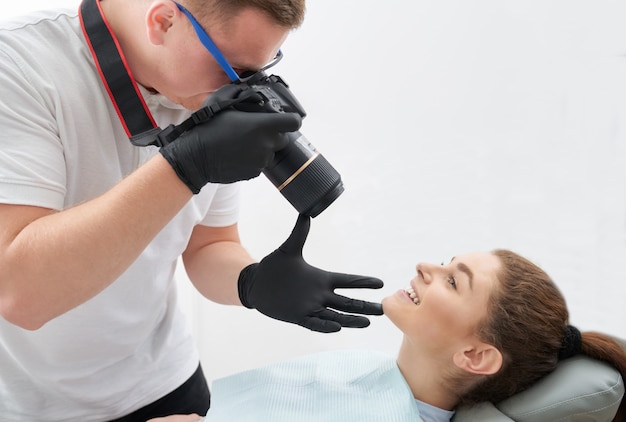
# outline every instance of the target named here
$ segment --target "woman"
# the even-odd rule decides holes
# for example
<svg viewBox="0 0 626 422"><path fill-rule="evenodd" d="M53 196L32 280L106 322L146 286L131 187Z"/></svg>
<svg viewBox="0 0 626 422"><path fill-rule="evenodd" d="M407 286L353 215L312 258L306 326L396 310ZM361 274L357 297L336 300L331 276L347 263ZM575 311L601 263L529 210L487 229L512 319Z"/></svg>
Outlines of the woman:
<svg viewBox="0 0 626 422"><path fill-rule="evenodd" d="M416 415L427 421L449 421L458 405L487 401L498 402L523 390L554 369L559 361L580 353L608 362L619 370L623 378L626 373L626 353L610 337L597 333L580 333L568 323L568 311L562 294L544 271L523 257L506 250L496 250L491 252L473 253L455 257L447 265L417 264L416 275L406 288L382 300L384 314L405 334L396 359L335 351L258 371L253 370L214 383L213 401L206 420L220 420L223 413L235 419L284 421L297 414L316 420L371 421L380 420L416 420ZM614 421L626 421L623 402ZM372 412L391 410L383 419ZM342 403L337 409L329 405L331 401Z"/></svg>
<svg viewBox="0 0 626 422"><path fill-rule="evenodd" d="M609 362L619 370L623 378L626 373L626 356L620 346L609 337L602 334L587 332L581 335L577 329L568 325L568 311L563 296L546 273L528 260L508 250L496 250L490 253L476 253L456 257L447 265L418 264L417 273L409 288L383 300L384 313L405 334L397 360L399 368L417 398L444 409L452 409L462 404L471 404L485 401L498 402L523 390L556 368L558 361L578 353ZM623 402L615 420L625 420ZM441 382L428 382L438 377L443 378Z"/></svg>

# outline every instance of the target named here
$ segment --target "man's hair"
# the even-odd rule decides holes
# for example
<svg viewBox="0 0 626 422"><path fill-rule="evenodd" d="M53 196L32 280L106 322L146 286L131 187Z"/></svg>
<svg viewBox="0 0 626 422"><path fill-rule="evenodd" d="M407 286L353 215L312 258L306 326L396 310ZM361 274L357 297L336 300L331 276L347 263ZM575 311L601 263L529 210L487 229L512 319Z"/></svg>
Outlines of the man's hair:
<svg viewBox="0 0 626 422"><path fill-rule="evenodd" d="M305 10L305 0L180 0L181 4L185 5L198 19L204 19L217 20L226 22L236 15L240 11L247 8L253 8L262 11L274 22L278 25L290 29L294 29L300 26L304 20Z"/></svg>

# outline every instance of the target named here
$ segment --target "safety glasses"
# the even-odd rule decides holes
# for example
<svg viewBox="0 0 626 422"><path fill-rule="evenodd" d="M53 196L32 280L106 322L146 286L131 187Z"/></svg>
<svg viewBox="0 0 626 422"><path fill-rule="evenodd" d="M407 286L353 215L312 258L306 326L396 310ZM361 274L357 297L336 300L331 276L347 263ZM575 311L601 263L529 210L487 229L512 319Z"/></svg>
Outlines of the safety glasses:
<svg viewBox="0 0 626 422"><path fill-rule="evenodd" d="M228 62L204 29L190 12L183 6L176 2L175 3L180 11L185 14L191 23L199 39L203 45L210 53L232 82L240 83L244 83L253 77L256 73L264 71L274 66L282 59L283 55L281 51L279 50L276 56L268 63L261 68L255 71L248 71L239 75Z"/></svg>

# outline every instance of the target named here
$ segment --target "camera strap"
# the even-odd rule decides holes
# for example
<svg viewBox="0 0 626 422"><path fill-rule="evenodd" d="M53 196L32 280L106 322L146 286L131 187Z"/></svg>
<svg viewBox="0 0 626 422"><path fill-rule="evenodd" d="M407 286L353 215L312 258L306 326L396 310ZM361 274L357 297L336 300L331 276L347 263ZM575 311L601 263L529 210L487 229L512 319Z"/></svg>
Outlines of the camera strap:
<svg viewBox="0 0 626 422"><path fill-rule="evenodd" d="M155 134L150 134L152 142L145 145L155 145L161 147L166 145L176 139L186 131L199 124L208 121L220 112L237 104L245 101L256 94L252 89L246 89L236 98L213 102L201 108L195 112L187 119L178 125L171 124L166 128ZM139 144L131 138L131 142L136 145L143 146Z"/></svg>
<svg viewBox="0 0 626 422"><path fill-rule="evenodd" d="M79 16L83 32L101 79L115 108L121 123L129 139L153 137L161 130L154 120L140 92L137 84L129 68L117 39L105 18L99 0L83 0L79 9Z"/></svg>

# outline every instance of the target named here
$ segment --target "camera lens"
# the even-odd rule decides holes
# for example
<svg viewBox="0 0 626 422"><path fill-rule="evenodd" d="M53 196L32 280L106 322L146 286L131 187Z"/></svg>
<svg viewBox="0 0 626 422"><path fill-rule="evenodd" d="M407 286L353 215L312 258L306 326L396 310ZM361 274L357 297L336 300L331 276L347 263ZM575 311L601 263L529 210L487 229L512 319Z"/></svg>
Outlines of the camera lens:
<svg viewBox="0 0 626 422"><path fill-rule="evenodd" d="M290 141L286 147L276 153L273 161L263 172L267 177L300 214L315 217L323 211L343 193L344 189L340 174L331 165L300 132L293 132L288 134Z"/></svg>

